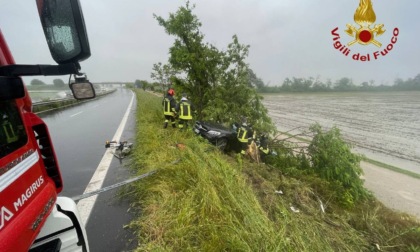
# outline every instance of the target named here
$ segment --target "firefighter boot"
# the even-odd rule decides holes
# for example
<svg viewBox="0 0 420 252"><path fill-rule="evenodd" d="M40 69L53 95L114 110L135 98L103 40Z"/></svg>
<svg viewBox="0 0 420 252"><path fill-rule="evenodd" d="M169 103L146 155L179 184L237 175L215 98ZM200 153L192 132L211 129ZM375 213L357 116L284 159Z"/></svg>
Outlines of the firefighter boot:
<svg viewBox="0 0 420 252"><path fill-rule="evenodd" d="M168 122L165 122L163 128L167 128Z"/></svg>

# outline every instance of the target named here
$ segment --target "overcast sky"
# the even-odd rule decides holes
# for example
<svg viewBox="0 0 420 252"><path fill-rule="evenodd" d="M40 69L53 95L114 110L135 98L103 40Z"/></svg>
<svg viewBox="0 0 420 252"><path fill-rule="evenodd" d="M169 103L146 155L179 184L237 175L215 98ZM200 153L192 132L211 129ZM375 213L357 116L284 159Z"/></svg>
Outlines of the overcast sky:
<svg viewBox="0 0 420 252"><path fill-rule="evenodd" d="M328 79L334 81L343 77L350 77L356 84L374 79L376 84L392 84L395 78L412 78L420 73L420 0L372 0L376 18L375 24L384 24L385 33L374 38L383 45L379 48L373 45L361 45L357 43L348 47L350 51L348 57L334 48L332 30L337 27L341 43L346 44L355 39L345 33L346 24L356 25L353 17L360 0L206 0L194 0L195 7L194 12L202 23L201 31L205 36L205 40L223 51L231 41L234 34L238 36L240 43L250 45L250 53L247 61L259 78L271 85L279 85L288 77L319 78L324 81ZM171 0L80 0L82 6L89 38L92 56L80 64L92 82L117 81L151 80L150 75L153 64L159 62L166 63L169 57L168 52L174 38L167 35L154 18L153 14L167 18L170 12L176 12L179 6L185 5L185 1ZM0 21L1 29L18 64L54 64L49 52L42 30L34 0L1 0ZM391 42L394 28L398 28L397 41L387 55L374 59L374 52L384 50ZM362 55L370 54L370 61L361 62L351 59L356 52ZM67 81L68 76L62 76L63 80Z"/></svg>

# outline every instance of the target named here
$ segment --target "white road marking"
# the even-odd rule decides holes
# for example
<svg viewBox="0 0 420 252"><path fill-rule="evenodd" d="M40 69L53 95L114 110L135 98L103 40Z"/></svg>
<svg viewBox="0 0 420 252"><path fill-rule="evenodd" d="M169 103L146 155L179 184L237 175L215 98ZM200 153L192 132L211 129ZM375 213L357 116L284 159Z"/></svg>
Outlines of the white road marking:
<svg viewBox="0 0 420 252"><path fill-rule="evenodd" d="M72 115L69 116L72 117L73 117L78 115L84 112L82 111L79 112Z"/></svg>
<svg viewBox="0 0 420 252"><path fill-rule="evenodd" d="M112 160L114 156L110 149L107 149L104 154L103 157L96 170L85 190L84 193L87 193L101 189ZM96 201L98 195L94 195L94 196L80 200L77 205L82 222L85 226L89 219L91 212ZM133 104L134 98L134 93L132 93L132 97L128 107L120 124L113 138L112 139L119 142L124 128L126 124L128 119L129 113Z"/></svg>

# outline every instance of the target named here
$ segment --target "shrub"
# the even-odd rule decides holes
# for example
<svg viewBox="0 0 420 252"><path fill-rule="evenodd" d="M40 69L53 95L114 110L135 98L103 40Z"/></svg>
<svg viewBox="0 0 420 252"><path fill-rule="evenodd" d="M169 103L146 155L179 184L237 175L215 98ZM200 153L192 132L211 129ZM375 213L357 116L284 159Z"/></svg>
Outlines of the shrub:
<svg viewBox="0 0 420 252"><path fill-rule="evenodd" d="M339 129L335 126L328 131L323 132L319 124L315 124L310 127L310 131L314 134L314 136L308 148L308 154L310 159L312 171L322 178L330 182L336 189L338 201L348 207L352 207L359 200L366 199L370 193L363 187L363 180L359 177L364 173L360 166L361 155L351 153L351 145L345 142L342 138Z"/></svg>

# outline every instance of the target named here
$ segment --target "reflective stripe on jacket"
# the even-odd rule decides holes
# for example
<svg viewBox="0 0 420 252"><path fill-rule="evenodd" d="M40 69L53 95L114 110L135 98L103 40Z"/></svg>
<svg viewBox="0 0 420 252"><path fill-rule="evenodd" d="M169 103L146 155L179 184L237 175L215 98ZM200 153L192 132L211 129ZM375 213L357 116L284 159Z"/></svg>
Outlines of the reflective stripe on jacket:
<svg viewBox="0 0 420 252"><path fill-rule="evenodd" d="M248 131L245 127L241 126L238 131L237 137L239 141L244 143L246 142L247 144L248 140Z"/></svg>
<svg viewBox="0 0 420 252"><path fill-rule="evenodd" d="M192 116L191 105L188 101L181 101L179 104L179 119L186 120L192 120Z"/></svg>
<svg viewBox="0 0 420 252"><path fill-rule="evenodd" d="M269 148L267 147L265 148L262 146L258 148L264 153L267 154L269 154Z"/></svg>
<svg viewBox="0 0 420 252"><path fill-rule="evenodd" d="M262 136L260 139L260 144L259 148L263 153L268 154L269 154L269 150L270 152L268 145L268 138L266 136Z"/></svg>
<svg viewBox="0 0 420 252"><path fill-rule="evenodd" d="M163 103L164 115L167 115L174 116L175 106L175 102L172 97L165 97L162 103Z"/></svg>

